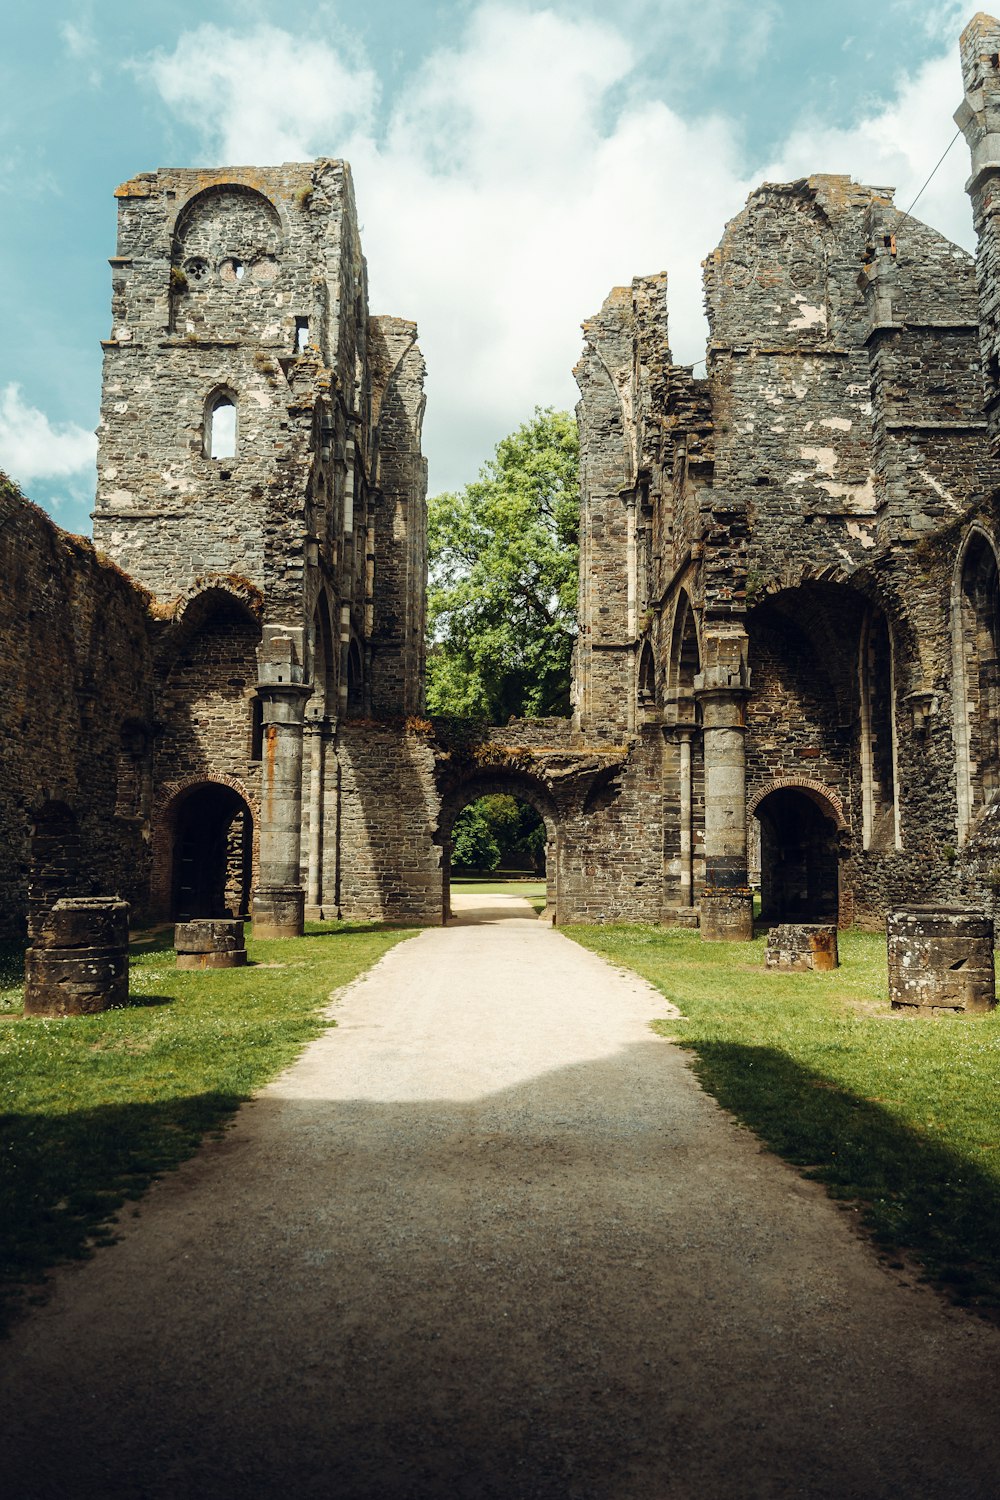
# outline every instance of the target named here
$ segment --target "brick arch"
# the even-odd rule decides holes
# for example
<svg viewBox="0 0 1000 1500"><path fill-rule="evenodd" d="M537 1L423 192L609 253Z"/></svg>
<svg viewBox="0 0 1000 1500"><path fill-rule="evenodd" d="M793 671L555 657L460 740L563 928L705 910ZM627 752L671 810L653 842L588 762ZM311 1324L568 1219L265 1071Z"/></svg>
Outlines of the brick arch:
<svg viewBox="0 0 1000 1500"><path fill-rule="evenodd" d="M773 779L755 792L748 802L748 816L753 816L762 802L775 791L787 789L800 791L816 802L822 805L822 809L832 816L839 831L848 828L848 821L845 814L842 800L836 791L824 783L814 779L799 777L783 777Z"/></svg>
<svg viewBox="0 0 1000 1500"><path fill-rule="evenodd" d="M150 896L152 914L158 918L170 910L172 887L174 842L174 818L178 804L185 794L200 787L211 785L225 786L238 795L249 807L252 823L252 868L255 873L259 866L259 798L238 778L224 773L206 772L163 783L155 795L151 816L152 865L151 873Z"/></svg>

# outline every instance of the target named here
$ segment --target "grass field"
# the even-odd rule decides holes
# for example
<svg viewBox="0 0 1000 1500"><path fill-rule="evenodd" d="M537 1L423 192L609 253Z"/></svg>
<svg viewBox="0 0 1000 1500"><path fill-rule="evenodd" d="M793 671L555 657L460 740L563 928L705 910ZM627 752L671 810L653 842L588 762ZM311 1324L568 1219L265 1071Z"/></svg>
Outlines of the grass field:
<svg viewBox="0 0 1000 1500"><path fill-rule="evenodd" d="M680 1008L685 1019L658 1022L656 1028L694 1053L694 1069L706 1089L775 1151L824 1184L832 1196L857 1204L861 1221L890 1262L906 1256L957 1301L996 1318L1000 1312L1000 1010L988 1016L918 1018L892 1012L888 1004L884 937L878 934L841 933L842 968L827 974L773 974L764 971L764 938L749 944L702 944L697 932L620 926L563 929L567 936L646 977Z"/></svg>
<svg viewBox="0 0 1000 1500"><path fill-rule="evenodd" d="M458 894L506 894L518 896L528 901L539 914L545 909L546 883L544 878L518 877L499 877L494 880L482 880L475 878L453 877L451 881L451 892Z"/></svg>
<svg viewBox="0 0 1000 1500"><path fill-rule="evenodd" d="M96 1016L56 1020L20 1018L22 955L10 946L0 951L0 1166L0 1327L26 1296L37 1295L42 1272L60 1261L85 1256L93 1245L113 1237L112 1217L126 1200L138 1197L152 1179L190 1156L206 1133L220 1129L240 1104L292 1061L305 1043L329 1024L320 1014L330 996L410 933L361 925L308 924L303 939L248 944L250 968L182 974L173 967L172 928L162 937L135 941L131 963L132 1005Z"/></svg>

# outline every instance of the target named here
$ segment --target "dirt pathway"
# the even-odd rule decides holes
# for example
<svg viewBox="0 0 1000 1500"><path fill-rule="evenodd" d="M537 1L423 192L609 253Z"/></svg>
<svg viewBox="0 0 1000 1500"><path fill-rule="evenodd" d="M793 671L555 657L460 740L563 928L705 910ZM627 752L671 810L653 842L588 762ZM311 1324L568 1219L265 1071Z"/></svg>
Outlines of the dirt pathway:
<svg viewBox="0 0 1000 1500"><path fill-rule="evenodd" d="M336 1003L337 1024L250 1107L226 1137L153 1189L118 1245L59 1277L57 1294L0 1347L0 1491L13 1499L248 1500L272 1496L332 1500L737 1500L778 1496L992 1500L1000 1491L1000 1432L994 1402L1000 1335L881 1270L840 1209L763 1151L698 1089L679 1052L647 1029L666 1004L655 992L533 920L524 904L491 897L493 923L428 931L395 949Z"/></svg>

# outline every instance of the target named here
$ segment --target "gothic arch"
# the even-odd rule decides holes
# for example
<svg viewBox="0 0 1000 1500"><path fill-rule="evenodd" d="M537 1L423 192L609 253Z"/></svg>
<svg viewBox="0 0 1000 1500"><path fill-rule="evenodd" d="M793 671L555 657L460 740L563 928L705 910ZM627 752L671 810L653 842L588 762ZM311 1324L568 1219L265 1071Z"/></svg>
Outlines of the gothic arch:
<svg viewBox="0 0 1000 1500"><path fill-rule="evenodd" d="M655 710L657 703L656 665L652 643L647 639L642 642L639 654L637 668L636 697L637 705L641 710L650 711Z"/></svg>
<svg viewBox="0 0 1000 1500"><path fill-rule="evenodd" d="M693 722L697 716L694 696L695 678L701 668L701 654L696 617L687 590L681 589L676 600L670 636L670 648L667 667L667 700L674 705L678 722Z"/></svg>
<svg viewBox="0 0 1000 1500"><path fill-rule="evenodd" d="M858 679L860 710L860 743L862 810L862 844L865 849L901 848L898 795L895 656L893 634L888 617L879 607L871 606L864 617L859 640Z"/></svg>

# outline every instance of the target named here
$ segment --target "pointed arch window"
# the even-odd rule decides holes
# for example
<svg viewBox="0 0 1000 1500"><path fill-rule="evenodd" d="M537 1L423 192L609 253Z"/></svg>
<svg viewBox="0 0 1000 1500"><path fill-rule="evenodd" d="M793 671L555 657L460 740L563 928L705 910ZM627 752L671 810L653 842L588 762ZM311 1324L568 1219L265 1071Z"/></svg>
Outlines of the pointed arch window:
<svg viewBox="0 0 1000 1500"><path fill-rule="evenodd" d="M237 455L237 409L234 396L228 391L218 393L210 399L206 412L204 435L204 453L206 457L217 460L232 459Z"/></svg>

